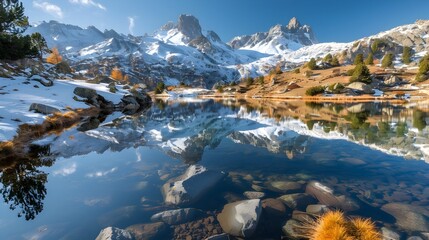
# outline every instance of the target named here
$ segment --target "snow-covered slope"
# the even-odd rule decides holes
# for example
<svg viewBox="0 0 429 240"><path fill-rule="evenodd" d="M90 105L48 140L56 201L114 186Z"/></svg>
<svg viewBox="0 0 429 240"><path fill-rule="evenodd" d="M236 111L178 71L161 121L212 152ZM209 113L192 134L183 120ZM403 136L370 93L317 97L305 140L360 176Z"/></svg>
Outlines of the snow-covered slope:
<svg viewBox="0 0 429 240"><path fill-rule="evenodd" d="M229 45L236 49L244 49L257 51L262 53L273 54L282 54L297 50L302 47L312 45L318 43L310 26L306 25L302 26L295 17L290 20L289 25L285 26L279 24L274 26L267 32L262 32L251 35L240 36L233 39L229 42Z"/></svg>
<svg viewBox="0 0 429 240"><path fill-rule="evenodd" d="M31 78L25 77L16 77L12 80L7 78L0 78L0 92L1 96L0 101L0 141L10 140L14 136L19 125L24 123L35 124L43 122L46 116L42 114L28 111L32 103L42 104L57 108L62 111L69 107L74 109L79 108L89 108L86 104L80 101L73 100L74 95L73 90L78 86L93 89L108 100L118 104L125 93L119 85L116 93L110 93L107 84L89 84L84 81L71 81L69 80L65 81L57 80L52 87L45 87L34 79L40 80L45 78L36 75Z"/></svg>
<svg viewBox="0 0 429 240"><path fill-rule="evenodd" d="M66 24L60 23L56 21L50 21L48 22L43 22L28 29L26 33L30 34L36 32L40 32L47 42L48 46L53 47L57 47L60 51L65 52L73 52L78 51L83 48L92 45L96 44L108 38L105 34L93 26L85 28L81 28L77 26ZM110 30L110 34L115 31Z"/></svg>
<svg viewBox="0 0 429 240"><path fill-rule="evenodd" d="M159 81L177 84L181 82L195 86L210 88L218 82L225 82L236 81L243 77L267 74L273 68L278 65L285 69L294 67L307 61L311 58L320 58L329 53L334 54L341 54L341 58L346 62L351 60L359 53L368 54L373 43L381 39L380 49L374 56L379 59L388 51L393 52L400 58L403 46L411 46L415 53L415 61L429 50L429 21L420 20L413 24L405 25L365 38L348 43L318 43L310 26L300 24L296 18L291 19L287 25L275 25L267 32L233 38L227 45L214 31L206 31L201 27L198 19L190 15L180 15L176 23L170 22L163 26L153 34L139 37L119 34L112 30L102 32L94 27L82 28L53 21L42 23L28 30L27 33L40 32L46 39L50 47L57 46L69 60L74 68L91 77L106 75L113 68L119 66L130 78L132 82L142 82L153 88Z"/></svg>

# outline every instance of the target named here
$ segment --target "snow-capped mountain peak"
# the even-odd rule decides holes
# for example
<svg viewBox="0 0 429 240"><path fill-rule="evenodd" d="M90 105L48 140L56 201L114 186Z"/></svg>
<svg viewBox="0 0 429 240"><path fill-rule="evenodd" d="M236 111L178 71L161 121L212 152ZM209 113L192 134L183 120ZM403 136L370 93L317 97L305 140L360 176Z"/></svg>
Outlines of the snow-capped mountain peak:
<svg viewBox="0 0 429 240"><path fill-rule="evenodd" d="M299 49L304 46L309 46L318 43L310 26L305 25L301 27L301 23L294 16L286 26L278 24L270 28L268 32L257 33L252 35L246 35L234 38L228 44L235 49L241 49L252 50L268 54L281 54Z"/></svg>

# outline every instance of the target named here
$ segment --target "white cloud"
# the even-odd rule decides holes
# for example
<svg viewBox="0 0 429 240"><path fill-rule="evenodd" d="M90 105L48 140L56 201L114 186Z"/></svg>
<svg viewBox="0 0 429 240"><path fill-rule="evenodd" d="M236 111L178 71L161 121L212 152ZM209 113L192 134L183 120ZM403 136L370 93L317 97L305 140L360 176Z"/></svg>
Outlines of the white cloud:
<svg viewBox="0 0 429 240"><path fill-rule="evenodd" d="M114 172L118 169L116 168L112 168L112 169L105 171L99 171L92 173L87 174L86 176L91 178L96 177L102 177Z"/></svg>
<svg viewBox="0 0 429 240"><path fill-rule="evenodd" d="M101 4L96 2L92 0L69 0L70 2L74 4L78 4L86 6L94 6L103 10L106 10L106 7Z"/></svg>
<svg viewBox="0 0 429 240"><path fill-rule="evenodd" d="M130 34L134 35L135 19L134 17L128 17L129 25L128 29L129 29Z"/></svg>
<svg viewBox="0 0 429 240"><path fill-rule="evenodd" d="M73 174L76 170L77 168L77 164L75 163L73 163L70 165L55 171L53 173L54 176L59 175L65 176Z"/></svg>
<svg viewBox="0 0 429 240"><path fill-rule="evenodd" d="M52 15L58 18L63 18L63 12L61 8L61 7L58 6L50 3L48 2L33 1L33 7L43 10L43 11Z"/></svg>

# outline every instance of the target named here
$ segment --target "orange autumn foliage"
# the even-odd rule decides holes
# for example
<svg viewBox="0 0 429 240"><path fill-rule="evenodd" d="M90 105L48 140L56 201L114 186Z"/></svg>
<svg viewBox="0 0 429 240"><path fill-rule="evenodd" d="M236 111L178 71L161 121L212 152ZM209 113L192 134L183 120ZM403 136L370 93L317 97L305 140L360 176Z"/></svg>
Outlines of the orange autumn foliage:
<svg viewBox="0 0 429 240"><path fill-rule="evenodd" d="M111 78L117 81L123 81L124 79L124 77L121 71L118 67L116 67L112 69L111 74Z"/></svg>
<svg viewBox="0 0 429 240"><path fill-rule="evenodd" d="M59 53L58 49L54 47L53 49L52 47L51 54L47 57L46 61L49 63L53 64L57 64L61 62L62 61L62 57Z"/></svg>

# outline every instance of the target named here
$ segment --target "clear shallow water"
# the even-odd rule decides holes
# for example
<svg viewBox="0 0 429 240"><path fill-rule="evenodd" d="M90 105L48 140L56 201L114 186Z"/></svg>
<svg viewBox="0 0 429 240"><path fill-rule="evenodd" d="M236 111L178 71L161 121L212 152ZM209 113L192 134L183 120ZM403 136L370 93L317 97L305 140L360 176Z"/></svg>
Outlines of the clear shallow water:
<svg viewBox="0 0 429 240"><path fill-rule="evenodd" d="M426 122L427 115L423 109L385 104L356 104L342 105L305 103L243 102L228 102L218 103L208 101L191 103L156 102L152 108L140 116L124 117L102 125L97 129L84 132L71 129L57 136L51 136L36 143L48 146L49 151L38 151L37 161L23 162L1 172L2 190L6 202L0 206L0 239L94 239L103 227L112 226L122 228L139 223L149 223L152 215L161 211L175 208L164 205L160 187L169 180L184 173L189 164L200 164L211 170L226 172L226 178L197 202L191 205L204 211L219 212L226 203L244 198L243 191L253 191L252 186L260 186L268 197L276 198L285 194L270 187L271 183L277 181L290 181L306 183L312 180L318 181L332 188L336 193L349 196L359 204L360 209L351 214L373 218L379 226L386 226L405 235L419 234L395 224L395 218L380 209L387 203L401 203L429 208L429 166L426 162L426 149L429 145ZM272 237L280 237L280 230L270 233ZM10 210L10 204L18 203L15 210ZM23 217L16 217L23 208Z"/></svg>

